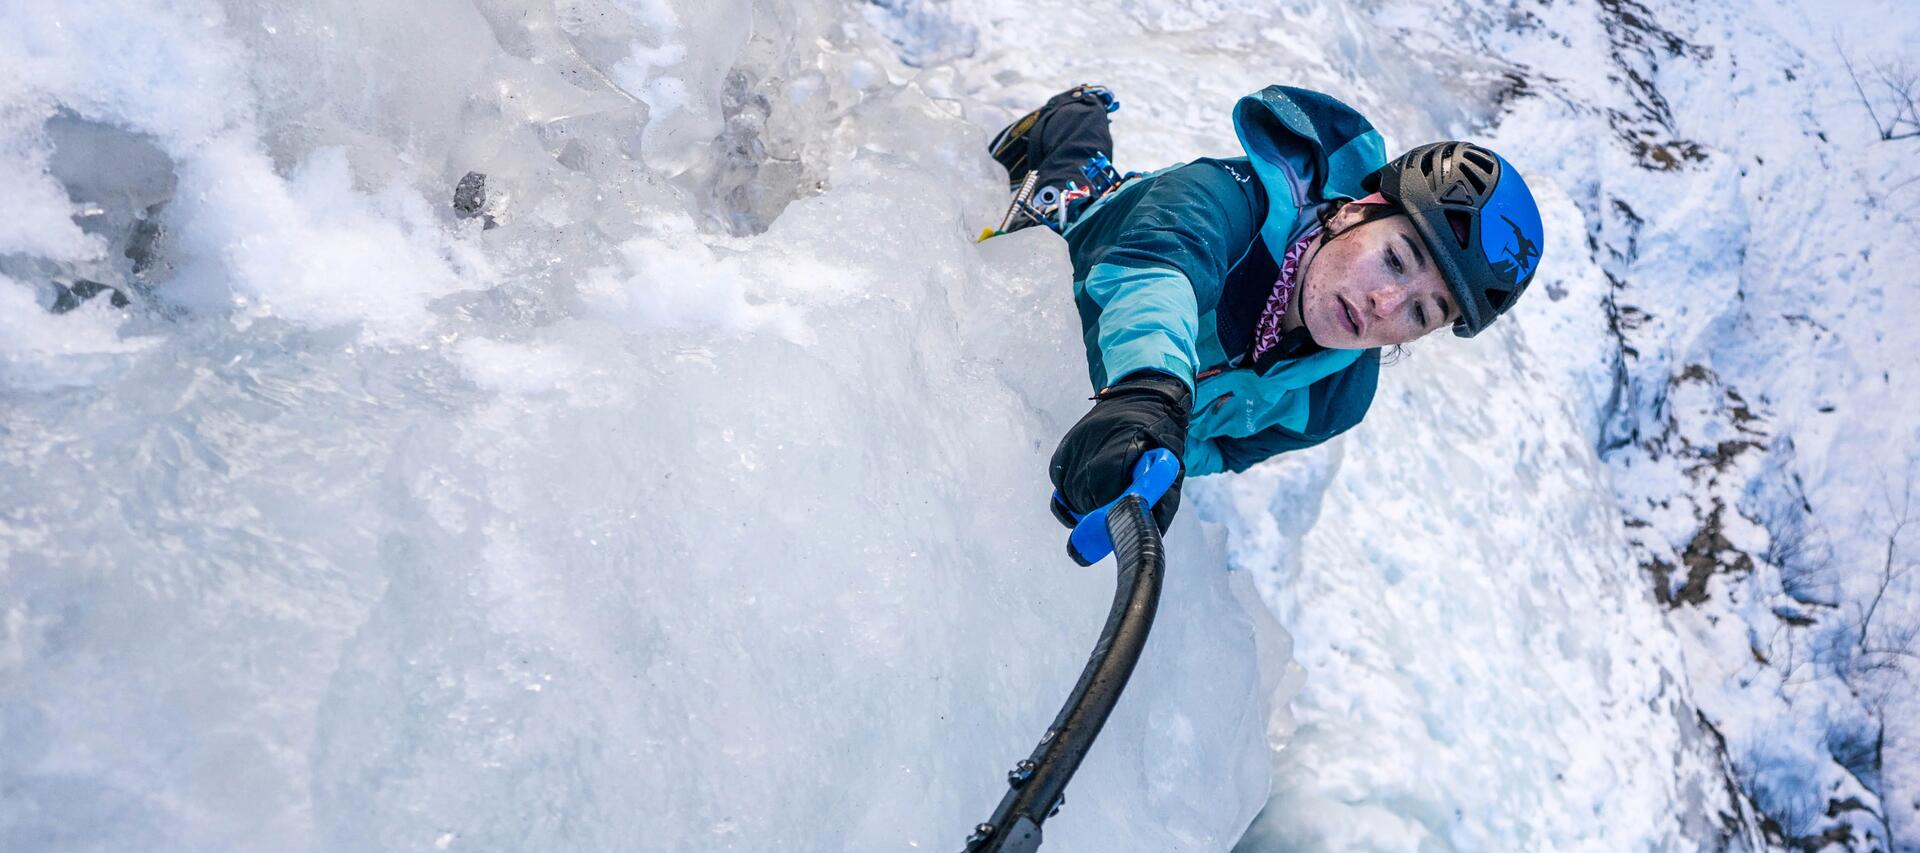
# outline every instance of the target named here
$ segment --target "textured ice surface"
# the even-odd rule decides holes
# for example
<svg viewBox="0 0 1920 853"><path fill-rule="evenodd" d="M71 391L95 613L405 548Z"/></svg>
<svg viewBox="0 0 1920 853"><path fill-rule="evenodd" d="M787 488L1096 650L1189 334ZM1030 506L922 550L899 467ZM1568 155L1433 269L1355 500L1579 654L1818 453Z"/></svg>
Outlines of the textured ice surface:
<svg viewBox="0 0 1920 853"><path fill-rule="evenodd" d="M0 849L953 849L1000 798L1006 768L1030 750L1078 674L1113 593L1110 573L1073 567L1044 505L1051 441L1085 404L1063 252L1042 233L977 247L974 228L999 212L979 129L902 77L898 62L839 31L837 8L673 3L211 4L25 3L0 7L0 172L8 180L0 265L0 554ZM1220 572L1221 546L1189 519L1174 537L1173 567L1147 658L1048 833L1082 849L1222 849L1235 839L1266 798L1269 699L1287 650L1243 577ZM84 161L58 129L73 120L156 155L128 161L119 192L171 184L161 267L132 313L93 303L58 318L42 311L48 281L61 276L139 277L111 243L74 223L83 189L48 164ZM486 173L498 229L452 215L451 188L468 170Z"/></svg>

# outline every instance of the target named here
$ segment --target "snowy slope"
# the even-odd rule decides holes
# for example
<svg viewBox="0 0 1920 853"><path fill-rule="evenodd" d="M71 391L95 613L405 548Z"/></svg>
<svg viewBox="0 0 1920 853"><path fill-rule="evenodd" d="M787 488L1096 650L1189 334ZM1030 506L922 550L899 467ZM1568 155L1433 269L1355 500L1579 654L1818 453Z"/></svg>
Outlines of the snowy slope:
<svg viewBox="0 0 1920 853"><path fill-rule="evenodd" d="M1602 408L1598 443L1611 466L1633 553L1682 639L1697 706L1726 742L1738 785L1755 799L1768 843L1801 848L1887 849L1890 831L1899 849L1920 849L1913 724L1920 669L1912 665L1914 626L1920 625L1920 585L1895 582L1860 639L1884 563L1911 564L1910 543L1889 542L1919 458L1920 416L1896 372L1916 354L1912 206L1886 191L1911 172L1912 149L1878 140L1842 62L1842 50L1861 61L1891 62L1916 36L1908 17L1885 4L1732 6L1601 7L1599 33L1563 8L1543 13L1542 30L1574 35L1571 45L1512 46L1508 55L1532 68L1579 67L1565 51L1586 52L1608 80L1557 79L1504 123L1501 137L1537 147L1536 124L1561 121L1555 99L1613 88L1596 123L1621 142L1564 158L1562 169L1596 176L1583 197L1613 331L1610 404Z"/></svg>
<svg viewBox="0 0 1920 853"><path fill-rule="evenodd" d="M1920 622L1913 574L1881 591L1878 568L1912 561L1897 529L1920 426L1902 371L1914 362L1912 144L1876 140L1832 44L1885 60L1915 38L1900 3L1813 4L1256 2L1236 0L807 3L625 0L117 4L31 1L0 7L0 741L0 849L952 849L999 797L1002 773L1052 718L1104 613L1111 578L1068 565L1042 505L1051 442L1086 404L1063 251L1043 232L972 244L1001 201L984 136L1068 83L1095 79L1120 93L1115 161L1134 169L1235 151L1227 107L1269 81L1323 88L1362 108L1398 147L1449 134L1486 138L1525 169L1548 214L1546 266L1517 321L1473 341L1425 340L1386 372L1374 415L1350 436L1237 477L1196 481L1171 539L1173 572L1147 659L1047 835L1067 850L1556 850L1838 848L1920 849L1920 715L1898 628ZM46 311L79 278L120 285L135 304ZM487 174L489 230L449 204L468 171Z"/></svg>

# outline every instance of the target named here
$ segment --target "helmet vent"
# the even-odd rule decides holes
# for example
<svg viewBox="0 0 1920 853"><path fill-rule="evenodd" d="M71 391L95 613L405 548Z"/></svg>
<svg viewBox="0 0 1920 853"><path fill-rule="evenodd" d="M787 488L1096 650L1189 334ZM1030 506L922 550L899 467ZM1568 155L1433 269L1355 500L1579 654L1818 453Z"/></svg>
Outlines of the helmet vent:
<svg viewBox="0 0 1920 853"><path fill-rule="evenodd" d="M1456 209L1447 209L1445 213L1445 217L1461 250L1468 249L1472 228L1472 214Z"/></svg>
<svg viewBox="0 0 1920 853"><path fill-rule="evenodd" d="M1476 197L1486 192L1486 183L1478 171L1471 169L1462 169L1461 173L1465 180L1472 185Z"/></svg>
<svg viewBox="0 0 1920 853"><path fill-rule="evenodd" d="M1495 312L1504 312L1515 291L1511 290L1489 288L1483 292Z"/></svg>
<svg viewBox="0 0 1920 853"><path fill-rule="evenodd" d="M1437 146L1428 149L1420 161L1420 170L1423 177L1432 178L1437 170L1440 162L1444 155L1443 146Z"/></svg>

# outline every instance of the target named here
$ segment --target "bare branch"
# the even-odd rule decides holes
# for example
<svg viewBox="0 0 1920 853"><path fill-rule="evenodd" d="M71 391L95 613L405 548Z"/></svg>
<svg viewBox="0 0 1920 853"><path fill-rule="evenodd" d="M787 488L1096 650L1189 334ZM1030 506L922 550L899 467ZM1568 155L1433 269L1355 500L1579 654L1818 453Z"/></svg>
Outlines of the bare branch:
<svg viewBox="0 0 1920 853"><path fill-rule="evenodd" d="M1910 480L1902 498L1898 517L1887 537L1884 560L1876 590L1860 621L1858 644L1864 648L1868 645L1871 623L1888 590L1906 571L1907 567L1895 568L1899 537L1904 529L1911 521L1911 502L1912 488Z"/></svg>
<svg viewBox="0 0 1920 853"><path fill-rule="evenodd" d="M1893 192L1901 189L1920 180L1920 172L1890 186L1883 188L1881 192L1884 195L1891 195Z"/></svg>
<svg viewBox="0 0 1920 853"><path fill-rule="evenodd" d="M1916 83L1915 74L1902 62L1898 62L1884 68L1880 73L1885 84L1895 95L1896 114L1889 124L1895 128L1904 123L1920 129L1920 122L1916 122L1916 118L1920 118L1916 113L1916 101L1914 94Z"/></svg>
<svg viewBox="0 0 1920 853"><path fill-rule="evenodd" d="M1880 132L1883 140L1887 135L1887 131L1880 121L1876 112L1851 62L1850 58L1836 36L1834 40L1835 46L1863 104L1875 126Z"/></svg>
<svg viewBox="0 0 1920 853"><path fill-rule="evenodd" d="M1886 63L1876 59L1867 70L1892 94L1892 116L1884 122L1850 58L1836 35L1833 42L1837 51L1862 103L1882 140L1889 141L1920 136L1920 99L1915 96L1920 80L1904 63Z"/></svg>

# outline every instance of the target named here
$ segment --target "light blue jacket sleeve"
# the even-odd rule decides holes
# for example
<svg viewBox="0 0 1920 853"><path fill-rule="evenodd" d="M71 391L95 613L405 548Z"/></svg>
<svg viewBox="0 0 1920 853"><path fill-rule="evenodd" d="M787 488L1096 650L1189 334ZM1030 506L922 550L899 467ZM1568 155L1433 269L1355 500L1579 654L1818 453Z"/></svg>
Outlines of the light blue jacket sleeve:
<svg viewBox="0 0 1920 853"><path fill-rule="evenodd" d="M1216 161L1201 160L1142 179L1146 183L1099 207L1067 234L1076 271L1075 292L1089 358L1090 376L1098 389L1140 370L1152 368L1178 377L1192 389L1201 367L1196 351L1199 317L1214 308L1220 297L1228 271L1243 256L1257 235L1262 202L1257 190Z"/></svg>
<svg viewBox="0 0 1920 853"><path fill-rule="evenodd" d="M1180 378L1192 392L1198 370L1195 348L1199 310L1192 285L1183 273L1167 268L1131 268L1114 264L1098 264L1086 280L1076 283L1076 301L1098 305L1097 320L1085 329L1089 352L1097 351L1106 375L1102 385L1109 385L1139 370L1159 370Z"/></svg>

